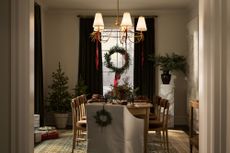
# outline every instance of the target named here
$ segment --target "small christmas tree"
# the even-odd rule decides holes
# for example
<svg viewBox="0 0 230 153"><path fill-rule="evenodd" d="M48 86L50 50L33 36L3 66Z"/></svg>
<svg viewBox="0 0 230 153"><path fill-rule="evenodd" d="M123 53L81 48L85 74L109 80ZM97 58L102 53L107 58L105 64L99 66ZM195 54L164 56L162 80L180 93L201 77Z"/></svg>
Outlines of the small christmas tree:
<svg viewBox="0 0 230 153"><path fill-rule="evenodd" d="M88 88L86 84L85 86L85 83L81 76L79 78L78 84L75 85L74 91L75 95L74 94L75 97L79 96L83 94L87 94L87 90Z"/></svg>
<svg viewBox="0 0 230 153"><path fill-rule="evenodd" d="M70 112L71 108L70 104L71 98L71 96L69 92L68 91L68 78L62 70L61 68L60 61L58 67L59 68L55 71L57 72L53 72L52 75L53 80L51 85L47 87L50 89L50 90L48 94L47 100L49 104L50 109L55 112L59 113L63 113Z"/></svg>

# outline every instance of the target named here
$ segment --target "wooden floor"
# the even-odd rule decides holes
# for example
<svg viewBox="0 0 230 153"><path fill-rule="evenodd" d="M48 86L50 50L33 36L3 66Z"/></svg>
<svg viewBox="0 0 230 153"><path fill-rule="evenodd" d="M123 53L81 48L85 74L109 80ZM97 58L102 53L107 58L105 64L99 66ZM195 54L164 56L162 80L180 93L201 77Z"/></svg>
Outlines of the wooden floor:
<svg viewBox="0 0 230 153"><path fill-rule="evenodd" d="M72 144L72 131L70 130L66 130L68 131L60 131L60 137L59 139L49 140L44 141L36 146L34 150L34 153L69 153L71 152ZM189 144L188 135L182 130L177 130L169 130L169 138L170 146L171 150L170 153L190 153L189 150ZM86 144L85 142L83 143L82 141L75 151L75 153L86 153ZM149 149L148 153L163 153L165 152L161 149L156 149L157 147L149 145L148 144ZM149 140L149 142L151 142L157 137L153 136L156 134L154 132L150 131L148 136ZM193 152L194 153L198 153L198 152L194 147Z"/></svg>

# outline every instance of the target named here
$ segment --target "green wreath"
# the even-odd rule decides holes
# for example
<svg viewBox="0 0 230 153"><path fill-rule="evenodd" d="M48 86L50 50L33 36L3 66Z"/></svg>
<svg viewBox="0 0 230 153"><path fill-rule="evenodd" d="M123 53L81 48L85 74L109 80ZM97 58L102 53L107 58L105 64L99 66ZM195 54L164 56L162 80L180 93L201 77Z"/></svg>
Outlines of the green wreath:
<svg viewBox="0 0 230 153"><path fill-rule="evenodd" d="M102 127L106 127L107 125L111 124L112 120L112 118L110 112L106 111L103 106L103 109L99 111L97 111L95 116L94 117L96 121L97 124Z"/></svg>
<svg viewBox="0 0 230 153"><path fill-rule="evenodd" d="M109 52L104 55L105 61L104 63L106 67L112 70L113 72L121 74L127 69L129 68L130 61L130 57L126 50L124 48L116 46L112 47L109 51ZM119 53L123 55L125 60L125 64L121 67L115 67L113 64L113 62L111 62L111 55L115 53Z"/></svg>

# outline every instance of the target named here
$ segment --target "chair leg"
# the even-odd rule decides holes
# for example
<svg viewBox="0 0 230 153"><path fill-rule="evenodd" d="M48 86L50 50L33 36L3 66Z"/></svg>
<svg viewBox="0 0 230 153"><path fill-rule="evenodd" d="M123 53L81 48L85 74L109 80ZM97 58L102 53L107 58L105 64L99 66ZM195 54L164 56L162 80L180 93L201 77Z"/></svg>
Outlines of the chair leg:
<svg viewBox="0 0 230 153"><path fill-rule="evenodd" d="M194 152L193 151L193 147L191 143L190 144L190 153Z"/></svg>
<svg viewBox="0 0 230 153"><path fill-rule="evenodd" d="M77 140L77 145L78 147L78 143L80 135L80 131L81 130L77 129L77 135L76 142Z"/></svg>
<svg viewBox="0 0 230 153"><path fill-rule="evenodd" d="M164 148L163 143L161 143L163 139L163 135L162 131L156 131L159 133L160 139L159 137L160 141L160 144L163 149L163 146Z"/></svg>
<svg viewBox="0 0 230 153"><path fill-rule="evenodd" d="M165 132L166 131L162 130L163 136L163 142L164 150L166 150L165 137Z"/></svg>
<svg viewBox="0 0 230 153"><path fill-rule="evenodd" d="M166 129L166 139L167 151L169 153L169 147L168 134L168 129Z"/></svg>
<svg viewBox="0 0 230 153"><path fill-rule="evenodd" d="M76 138L76 129L73 129L73 140L72 149L72 153L74 153L75 146Z"/></svg>

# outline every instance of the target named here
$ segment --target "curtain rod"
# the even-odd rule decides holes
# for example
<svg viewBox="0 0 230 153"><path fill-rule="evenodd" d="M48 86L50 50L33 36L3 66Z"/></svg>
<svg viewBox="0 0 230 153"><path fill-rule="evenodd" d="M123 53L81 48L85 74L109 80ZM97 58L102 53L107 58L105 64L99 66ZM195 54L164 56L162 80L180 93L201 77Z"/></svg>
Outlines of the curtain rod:
<svg viewBox="0 0 230 153"><path fill-rule="evenodd" d="M77 17L82 18L92 18L95 16L81 15L77 15ZM152 18L152 17L156 18L159 16L155 15L151 15L153 16L143 16L146 18ZM111 15L103 15L103 17L117 17L117 16ZM136 18L140 16L133 15L135 16L131 16ZM119 17L123 17L121 16L119 16Z"/></svg>

